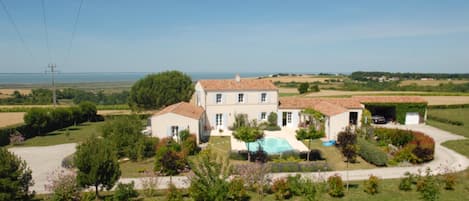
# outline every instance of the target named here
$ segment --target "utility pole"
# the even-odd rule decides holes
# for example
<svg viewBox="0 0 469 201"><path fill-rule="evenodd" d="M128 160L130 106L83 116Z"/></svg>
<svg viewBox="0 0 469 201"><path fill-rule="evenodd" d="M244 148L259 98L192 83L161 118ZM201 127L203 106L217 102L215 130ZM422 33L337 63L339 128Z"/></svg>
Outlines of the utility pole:
<svg viewBox="0 0 469 201"><path fill-rule="evenodd" d="M46 71L46 73L50 73L51 75L52 88L53 98L53 104L55 108L57 104L56 96L55 81L55 73L57 73L56 68L56 64L49 64L48 66L49 70Z"/></svg>

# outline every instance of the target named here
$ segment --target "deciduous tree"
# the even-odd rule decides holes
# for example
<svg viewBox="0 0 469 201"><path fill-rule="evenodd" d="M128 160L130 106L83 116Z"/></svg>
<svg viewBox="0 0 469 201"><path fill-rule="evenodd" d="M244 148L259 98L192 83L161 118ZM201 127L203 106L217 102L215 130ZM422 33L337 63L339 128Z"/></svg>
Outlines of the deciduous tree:
<svg viewBox="0 0 469 201"><path fill-rule="evenodd" d="M158 109L162 107L182 101L189 101L192 96L194 89L191 78L187 75L178 71L166 71L161 73L147 75L146 77L137 81L132 87L130 92L129 103L132 109L142 110L143 109Z"/></svg>
<svg viewBox="0 0 469 201"><path fill-rule="evenodd" d="M264 137L264 135L263 131L256 127L247 126L243 126L238 128L233 133L233 137L246 143L255 142L255 141ZM247 146L248 152L248 161L250 161L250 146Z"/></svg>
<svg viewBox="0 0 469 201"><path fill-rule="evenodd" d="M95 187L96 196L99 196L98 188L100 187L109 190L115 185L121 174L117 157L117 151L110 143L102 139L98 139L93 136L84 143L78 146L74 158L74 162L78 170L77 177L78 184L82 187L87 188L91 186Z"/></svg>

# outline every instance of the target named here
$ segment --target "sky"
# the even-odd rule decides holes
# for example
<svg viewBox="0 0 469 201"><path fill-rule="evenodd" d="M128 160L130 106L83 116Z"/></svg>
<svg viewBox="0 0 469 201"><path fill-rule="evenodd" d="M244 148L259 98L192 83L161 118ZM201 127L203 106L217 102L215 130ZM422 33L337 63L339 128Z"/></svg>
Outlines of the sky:
<svg viewBox="0 0 469 201"><path fill-rule="evenodd" d="M48 63L55 63L61 72L156 72L173 69L188 72L333 72L374 71L456 73L469 73L469 1L441 0L437 1L429 0L316 1L258 0L171 1L141 0L83 0L75 34L72 41L74 24L81 0L44 0L45 13L40 0L0 0L5 5L20 33L23 42L0 4L0 73L43 73Z"/></svg>

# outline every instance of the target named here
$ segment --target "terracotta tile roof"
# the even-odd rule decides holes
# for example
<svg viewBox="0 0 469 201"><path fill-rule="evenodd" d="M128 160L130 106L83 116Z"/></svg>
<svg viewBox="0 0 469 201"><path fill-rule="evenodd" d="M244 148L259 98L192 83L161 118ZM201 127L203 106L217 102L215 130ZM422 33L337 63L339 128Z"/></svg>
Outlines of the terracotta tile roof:
<svg viewBox="0 0 469 201"><path fill-rule="evenodd" d="M181 102L168 106L153 115L157 116L168 113L173 113L191 118L196 119L200 119L201 115L204 113L204 109L202 107L198 107L189 103L185 102Z"/></svg>
<svg viewBox="0 0 469 201"><path fill-rule="evenodd" d="M268 80L252 79L242 79L239 81L237 81L233 79L229 79L225 80L199 80L199 82L206 92L207 91L215 91L219 90L222 91L245 90L278 90L278 89L272 82Z"/></svg>
<svg viewBox="0 0 469 201"><path fill-rule="evenodd" d="M417 96L356 96L352 98L354 99L361 102L362 103L427 103L427 102L424 98Z"/></svg>
<svg viewBox="0 0 469 201"><path fill-rule="evenodd" d="M363 109L364 107L360 102L354 99L350 98L320 98L321 101L325 101L336 105L339 105L345 108L350 109Z"/></svg>
<svg viewBox="0 0 469 201"><path fill-rule="evenodd" d="M287 97L281 97L279 102L280 102L279 108L282 109L302 109L311 108L325 115L330 116L331 116L345 112L347 112L346 108L340 105L329 102L323 99L309 98Z"/></svg>

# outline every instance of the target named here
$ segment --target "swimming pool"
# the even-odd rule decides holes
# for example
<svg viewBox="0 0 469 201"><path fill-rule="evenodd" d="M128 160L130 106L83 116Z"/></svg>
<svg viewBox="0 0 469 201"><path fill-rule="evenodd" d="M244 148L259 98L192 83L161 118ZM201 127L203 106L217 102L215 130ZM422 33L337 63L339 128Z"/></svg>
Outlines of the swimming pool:
<svg viewBox="0 0 469 201"><path fill-rule="evenodd" d="M288 151L293 151L293 149L289 143L288 142L288 141L282 138L272 137L266 137L266 138L259 140L255 141L257 142L246 143L246 145L247 149L249 145L249 150L253 152L257 151L259 149L259 145L260 143L263 149L263 150L267 152L267 154L277 154Z"/></svg>

